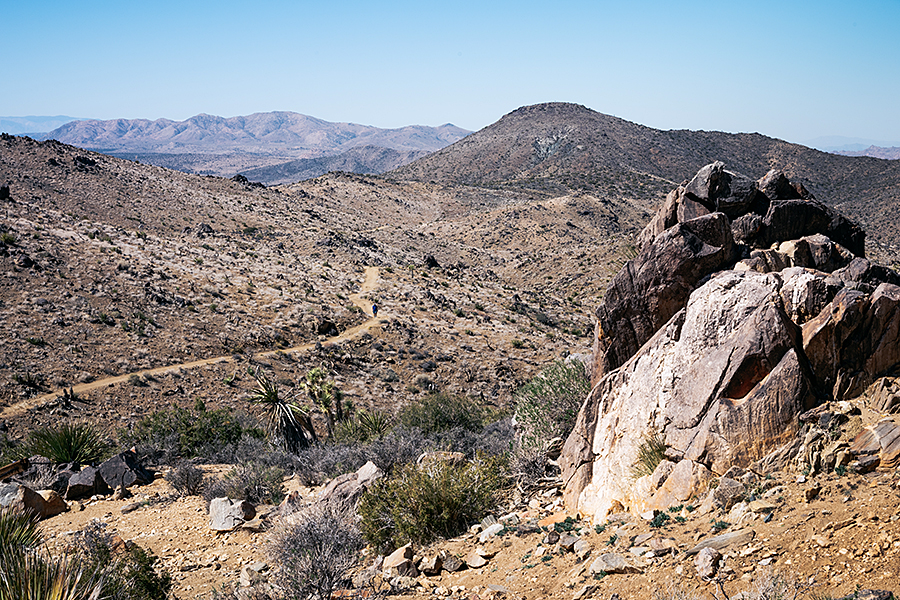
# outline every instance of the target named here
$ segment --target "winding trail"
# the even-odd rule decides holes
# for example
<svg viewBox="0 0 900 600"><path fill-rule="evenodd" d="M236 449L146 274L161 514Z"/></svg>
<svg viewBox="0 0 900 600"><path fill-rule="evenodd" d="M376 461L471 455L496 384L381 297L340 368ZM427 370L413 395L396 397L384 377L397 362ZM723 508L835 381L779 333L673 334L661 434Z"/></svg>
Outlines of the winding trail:
<svg viewBox="0 0 900 600"><path fill-rule="evenodd" d="M4 408L0 412L0 419L19 417L28 410L60 396L69 389L76 395L128 381L133 375L144 375L157 376L181 370L187 370L208 365L222 363L235 363L234 358L230 355L210 358L138 371L73 386L30 398ZM365 294L378 288L380 271L378 267L366 267L364 280L358 292L349 296L350 301L365 313L371 315L371 302L364 298ZM360 324L348 329L336 336L327 339L324 343L330 343L348 340L357 336L382 322L387 315L383 313L381 317L372 317ZM315 347L316 341L291 348L266 351L254 354L253 359L261 359L276 355L308 352Z"/></svg>

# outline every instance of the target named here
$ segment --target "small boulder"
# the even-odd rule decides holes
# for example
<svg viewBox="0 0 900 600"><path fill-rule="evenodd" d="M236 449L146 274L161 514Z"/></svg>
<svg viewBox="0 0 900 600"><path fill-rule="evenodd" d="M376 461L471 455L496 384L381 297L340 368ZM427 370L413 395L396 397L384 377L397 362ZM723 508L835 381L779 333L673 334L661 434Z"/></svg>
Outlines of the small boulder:
<svg viewBox="0 0 900 600"><path fill-rule="evenodd" d="M730 510L736 503L741 501L746 496L746 488L738 481L723 476L714 494L715 501L725 510Z"/></svg>
<svg viewBox="0 0 900 600"><path fill-rule="evenodd" d="M699 551L695 558L694 562L697 573L700 578L705 580L709 580L715 577L718 571L721 555L715 548L707 547Z"/></svg>
<svg viewBox="0 0 900 600"><path fill-rule="evenodd" d="M590 565L589 569L590 573L595 574L603 573L612 574L639 573L640 569L629 564L626 559L622 555L615 553L606 553L601 555Z"/></svg>
<svg viewBox="0 0 900 600"><path fill-rule="evenodd" d="M246 522L252 520L256 515L255 507L245 500L235 501L225 497L212 499L209 509L210 517L210 529L221 532L234 530L241 526Z"/></svg>
<svg viewBox="0 0 900 600"><path fill-rule="evenodd" d="M73 475L69 480L65 496L65 500L73 500L88 497L97 494L106 494L111 491L97 468L88 466L79 472Z"/></svg>
<svg viewBox="0 0 900 600"><path fill-rule="evenodd" d="M30 513L41 519L45 518L45 502L41 495L26 486L14 483L0 485L0 507L26 513Z"/></svg>
<svg viewBox="0 0 900 600"><path fill-rule="evenodd" d="M118 454L105 461L97 468L107 485L111 488L116 489L123 485L126 487L149 484L153 481L153 475L141 465L135 452L127 451Z"/></svg>
<svg viewBox="0 0 900 600"><path fill-rule="evenodd" d="M443 567L443 562L442 557L438 554L422 559L418 567L421 572L422 573L428 576L435 576L440 575Z"/></svg>
<svg viewBox="0 0 900 600"><path fill-rule="evenodd" d="M48 518L60 514L69 510L68 504L66 502L55 490L41 490L37 492L44 499L44 513L41 518Z"/></svg>

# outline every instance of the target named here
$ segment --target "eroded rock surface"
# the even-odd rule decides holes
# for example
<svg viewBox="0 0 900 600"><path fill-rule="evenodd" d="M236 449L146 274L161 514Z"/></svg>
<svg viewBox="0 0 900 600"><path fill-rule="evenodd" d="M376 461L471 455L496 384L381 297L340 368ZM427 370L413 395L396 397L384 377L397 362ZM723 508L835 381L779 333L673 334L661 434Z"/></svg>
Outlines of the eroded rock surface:
<svg viewBox="0 0 900 600"><path fill-rule="evenodd" d="M566 484L567 507L603 518L624 508L636 514L681 503L705 490L710 480L723 476L733 465L763 473L783 466L799 452L800 415L825 401L853 398L900 363L900 288L896 273L863 258L864 234L859 227L812 198L807 191L774 170L757 182L724 170L721 162L704 167L690 182L674 191L639 238L640 253L615 276L597 312L598 326L593 365L594 385L563 448L560 464ZM640 448L656 444L667 460L641 469Z"/></svg>

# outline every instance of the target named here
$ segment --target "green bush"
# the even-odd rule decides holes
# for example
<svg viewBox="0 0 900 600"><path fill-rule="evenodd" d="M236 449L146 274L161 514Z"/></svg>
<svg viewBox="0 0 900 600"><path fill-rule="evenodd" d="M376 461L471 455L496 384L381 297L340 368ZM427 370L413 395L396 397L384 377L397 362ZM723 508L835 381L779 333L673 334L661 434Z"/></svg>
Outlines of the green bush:
<svg viewBox="0 0 900 600"><path fill-rule="evenodd" d="M420 400L404 408L399 415L399 419L402 425L408 428L418 428L426 434L453 429L458 427L471 431L480 431L486 423L489 413L483 405L471 399L441 392L431 394Z"/></svg>
<svg viewBox="0 0 900 600"><path fill-rule="evenodd" d="M335 428L334 441L342 443L364 443L382 438L392 427L392 421L389 415L380 411L360 411L360 412L338 423Z"/></svg>
<svg viewBox="0 0 900 600"><path fill-rule="evenodd" d="M135 544L128 544L125 550L116 552L113 548L113 535L106 530L106 524L95 520L75 535L76 546L91 577L102 582L103 594L99 597L118 598L125 600L164 600L169 597L172 585L172 576L159 566L159 558L151 550L146 550Z"/></svg>
<svg viewBox="0 0 900 600"><path fill-rule="evenodd" d="M155 460L166 462L181 458L201 457L211 447L218 447L239 442L245 430L237 419L225 409L208 411L204 404L198 400L192 411L175 405L170 409L158 411L140 420L130 431L126 430L120 433L120 439L125 446L136 446L140 453Z"/></svg>
<svg viewBox="0 0 900 600"><path fill-rule="evenodd" d="M57 464L74 463L82 465L96 463L107 457L111 451L111 445L94 425L87 423L64 423L56 426L44 427L31 432L26 440L16 451L18 455L24 457L38 455L46 458Z"/></svg>
<svg viewBox="0 0 900 600"><path fill-rule="evenodd" d="M448 461L437 461L421 465L412 463L398 468L391 478L379 480L362 496L358 509L361 519L360 527L367 542L382 550L412 542L419 544L425 544L441 537L452 537L466 530L471 523L478 521L497 507L505 483L503 458L480 456L473 461L462 464L453 464Z"/></svg>
<svg viewBox="0 0 900 600"><path fill-rule="evenodd" d="M574 426L578 412L590 389L590 384L583 364L578 360L568 363L559 360L553 363L516 392L516 420L519 431L520 444L524 448L542 448L546 443L555 438L566 438Z"/></svg>

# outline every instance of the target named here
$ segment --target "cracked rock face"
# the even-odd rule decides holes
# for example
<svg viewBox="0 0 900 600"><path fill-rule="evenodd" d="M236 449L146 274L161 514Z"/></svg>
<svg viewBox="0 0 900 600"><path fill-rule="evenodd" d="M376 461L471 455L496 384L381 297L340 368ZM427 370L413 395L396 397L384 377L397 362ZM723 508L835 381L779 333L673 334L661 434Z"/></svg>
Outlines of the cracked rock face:
<svg viewBox="0 0 900 600"><path fill-rule="evenodd" d="M613 279L598 314L598 337L594 359L595 382L559 459L567 483L565 496L568 507L600 518L623 509L638 513L688 501L733 466L764 471L789 454L800 430L799 415L825 400L850 398L900 362L900 287L893 284L896 274L860 258L862 234L857 226L810 199L807 193L775 172L756 183L726 172L716 163L703 169L689 184L670 195L666 203L641 236L642 252ZM751 214L763 220L755 236L769 244L764 254L736 233L733 220ZM655 470L639 458L652 440L666 457ZM798 237L770 240L773 230ZM840 238L841 244L826 236L826 232ZM795 221L814 215L810 223Z"/></svg>

